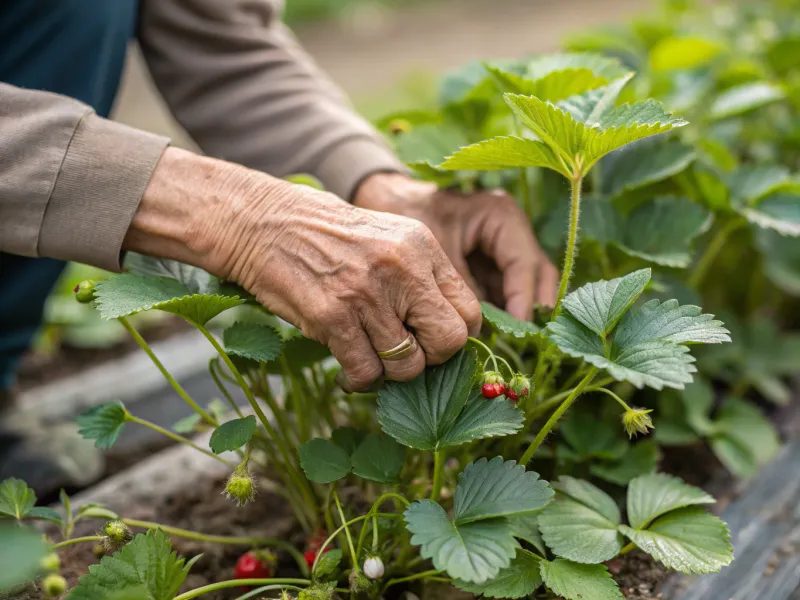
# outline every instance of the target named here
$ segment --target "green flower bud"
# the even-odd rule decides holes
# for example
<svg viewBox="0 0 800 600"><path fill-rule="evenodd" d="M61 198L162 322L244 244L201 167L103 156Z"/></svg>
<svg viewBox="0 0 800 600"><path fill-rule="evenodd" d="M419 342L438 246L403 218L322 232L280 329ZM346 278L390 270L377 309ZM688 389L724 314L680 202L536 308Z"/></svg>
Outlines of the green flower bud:
<svg viewBox="0 0 800 600"><path fill-rule="evenodd" d="M77 301L81 303L91 303L95 298L95 290L96 282L93 280L84 280L77 285L74 289Z"/></svg>
<svg viewBox="0 0 800 600"><path fill-rule="evenodd" d="M652 410L637 408L631 408L623 413L622 420L624 428L630 438L634 437L637 433L647 434L649 430L654 428L651 418L649 414Z"/></svg>
<svg viewBox="0 0 800 600"><path fill-rule="evenodd" d="M228 478L224 492L227 498L234 501L238 506L242 506L254 500L256 493L256 484L254 479L248 470L246 464L240 464Z"/></svg>
<svg viewBox="0 0 800 600"><path fill-rule="evenodd" d="M46 572L53 572L57 573L60 569L60 560L59 556L55 553L51 553L43 557L40 561L40 565L42 569Z"/></svg>
<svg viewBox="0 0 800 600"><path fill-rule="evenodd" d="M126 524L119 520L111 520L105 524L101 532L103 548L105 552L110 554L116 552L133 539L133 534Z"/></svg>
<svg viewBox="0 0 800 600"><path fill-rule="evenodd" d="M65 592L67 588L67 583L64 577L56 574L49 574L41 581L41 589L46 597L51 598L59 596Z"/></svg>

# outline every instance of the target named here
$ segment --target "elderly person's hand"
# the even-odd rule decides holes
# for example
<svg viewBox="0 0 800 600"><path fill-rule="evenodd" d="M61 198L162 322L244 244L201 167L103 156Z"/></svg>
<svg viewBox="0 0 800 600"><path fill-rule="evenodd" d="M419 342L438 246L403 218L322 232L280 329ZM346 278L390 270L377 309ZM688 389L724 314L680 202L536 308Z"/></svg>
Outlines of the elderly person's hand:
<svg viewBox="0 0 800 600"><path fill-rule="evenodd" d="M475 296L449 260L429 228L419 220L357 208L332 195L304 186L294 185L239 166L171 148L165 152L148 187L125 242L125 249L181 260L242 285L271 311L299 327L305 335L328 345L344 370L343 388L362 391L381 375L397 380L408 380L420 373L426 364L441 364L461 348L481 327L481 309Z"/></svg>
<svg viewBox="0 0 800 600"><path fill-rule="evenodd" d="M374 174L359 186L354 202L356 206L412 217L426 224L433 233L457 270L476 294L502 307L518 318L527 320L531 318L534 302L554 306L559 276L555 267L550 263L532 235L528 219L513 199L502 191L464 194L437 189L435 185L413 180L403 174Z"/></svg>

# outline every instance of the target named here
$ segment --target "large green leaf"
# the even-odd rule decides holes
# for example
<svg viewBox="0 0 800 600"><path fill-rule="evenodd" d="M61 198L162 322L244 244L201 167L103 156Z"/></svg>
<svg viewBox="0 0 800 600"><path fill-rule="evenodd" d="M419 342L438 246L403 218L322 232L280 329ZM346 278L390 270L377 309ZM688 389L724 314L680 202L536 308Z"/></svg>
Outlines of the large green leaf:
<svg viewBox="0 0 800 600"><path fill-rule="evenodd" d="M713 432L709 440L712 450L729 471L741 478L749 478L756 474L759 468L773 459L780 450L780 439L774 426L754 404L738 398L728 398L716 415L712 426Z"/></svg>
<svg viewBox="0 0 800 600"><path fill-rule="evenodd" d="M95 303L102 316L107 319L126 317L147 310L156 309L175 314L195 324L204 325L210 320L224 311L244 303L244 300L236 296L225 296L214 294L194 294L184 285L176 280L165 277L142 276L130 273L115 274L96 284Z"/></svg>
<svg viewBox="0 0 800 600"><path fill-rule="evenodd" d="M672 511L658 518L643 531L624 526L620 526L620 531L642 550L654 557L668 567L684 573L712 573L731 563L733 559L733 549L730 543L730 534L727 526L722 520L698 507L689 507Z"/></svg>
<svg viewBox="0 0 800 600"><path fill-rule="evenodd" d="M660 516L677 509L700 504L710 504L715 502L714 498L702 490L687 484L678 478L663 473L655 473L636 478L629 484L627 498L627 514L630 525L635 529L642 529L654 520Z"/></svg>
<svg viewBox="0 0 800 600"><path fill-rule="evenodd" d="M434 502L426 500L414 502L405 513L407 528L413 534L412 543L421 546L421 556L432 559L437 569L446 570L451 577L470 583L481 584L497 575L500 569L509 566L518 546L509 519L532 513L541 509L552 499L553 491L533 472L526 472L523 466L497 457L488 462L485 458L470 464L460 476L454 497L454 512L452 522L442 507Z"/></svg>
<svg viewBox="0 0 800 600"><path fill-rule="evenodd" d="M114 444L123 430L127 417L126 410L121 402L112 402L92 407L77 417L76 422L79 428L79 433L86 439L95 441L95 446L103 450L109 450Z"/></svg>
<svg viewBox="0 0 800 600"><path fill-rule="evenodd" d="M545 143L513 136L500 136L466 146L454 151L438 166L446 170L497 170L521 167L547 167L569 176L569 173L550 148Z"/></svg>
<svg viewBox="0 0 800 600"><path fill-rule="evenodd" d="M350 427L339 427L331 432L331 441L346 451L351 456L365 439L367 434L363 431Z"/></svg>
<svg viewBox="0 0 800 600"><path fill-rule="evenodd" d="M619 278L586 284L568 295L563 299L563 304L573 317L589 329L598 335L604 337L614 328L622 316L641 294L650 280L650 269L643 269Z"/></svg>
<svg viewBox="0 0 800 600"><path fill-rule="evenodd" d="M414 502L404 514L408 529L412 534L411 543L421 546L420 553L423 558L432 559L434 566L438 569L446 571L450 577L469 583L482 584L498 575L501 569L509 566L519 547L518 543L510 533L507 520L500 518L458 525L449 519L444 509L435 502L428 500Z"/></svg>
<svg viewBox="0 0 800 600"><path fill-rule="evenodd" d="M496 577L482 584L476 584L458 580L452 582L455 586L466 592L490 598L502 598L507 599L526 598L542 585L542 581L539 564L541 560L538 556L526 550L519 548L509 566L500 570Z"/></svg>
<svg viewBox="0 0 800 600"><path fill-rule="evenodd" d="M402 160L414 168L422 165L432 168L437 168L444 159L452 154L459 148L466 145L470 142L461 128L448 123L438 123L413 127L410 131L402 133L395 138L395 148L398 155Z"/></svg>
<svg viewBox="0 0 800 600"><path fill-rule="evenodd" d="M464 443L476 439L512 434L519 430L525 420L520 410L502 397L488 403L482 399L475 387L477 366L475 351L463 350L445 364L426 370L411 382L390 382L379 392L377 416L383 431L404 445L423 450L435 450Z"/></svg>
<svg viewBox="0 0 800 600"><path fill-rule="evenodd" d="M588 69L596 75L610 81L626 76L631 71L615 59L598 53L582 52L567 52L536 56L527 63L525 71L527 76L533 79L540 79L558 71L581 69Z"/></svg>
<svg viewBox="0 0 800 600"><path fill-rule="evenodd" d="M546 550L545 545L538 527L538 515L534 513L521 515L515 517L509 518L512 535L516 538L528 542L539 552L540 556L546 556Z"/></svg>
<svg viewBox="0 0 800 600"><path fill-rule="evenodd" d="M594 476L620 486L627 486L630 481L639 476L654 472L658 465L659 453L657 444L653 440L647 439L627 447L627 451L619 459L610 461L597 461L590 465L590 473Z"/></svg>
<svg viewBox="0 0 800 600"><path fill-rule="evenodd" d="M624 455L628 447L628 442L623 434L617 414L613 420L599 418L593 411L587 410L568 411L560 422L560 432L574 454L577 460L586 460L594 462L596 458L603 461L617 459Z"/></svg>
<svg viewBox="0 0 800 600"><path fill-rule="evenodd" d="M769 194L761 199L754 205L743 209L743 213L749 221L763 228L771 229L785 236L800 237L800 190Z"/></svg>
<svg viewBox="0 0 800 600"><path fill-rule="evenodd" d="M209 443L210 448L215 454L219 454L223 452L237 450L249 442L252 437L255 433L258 427L255 416L250 415L245 417L228 421L219 426L212 434Z"/></svg>
<svg viewBox="0 0 800 600"><path fill-rule="evenodd" d="M10 517L19 520L25 517L35 505L37 499L33 490L22 480L15 478L9 478L0 482L0 518L5 517Z"/></svg>
<svg viewBox="0 0 800 600"><path fill-rule="evenodd" d="M624 222L621 214L607 197L590 197L581 202L581 240L585 242L591 240L598 242L604 245L613 242L618 242L622 239L624 228ZM566 226L566 209L565 218L561 225L559 235L563 239L563 230ZM562 205L567 208L566 204Z"/></svg>
<svg viewBox="0 0 800 600"><path fill-rule="evenodd" d="M487 70L492 76L500 89L505 92L537 97L554 103L574 95L602 86L608 82L607 78L596 74L589 68L566 68L554 71L537 78L532 78L524 76L492 66L487 66Z"/></svg>
<svg viewBox="0 0 800 600"><path fill-rule="evenodd" d="M623 241L617 245L626 253L663 266L681 268L688 267L692 259L692 241L707 230L712 222L712 215L698 204L682 197L660 196L652 199L638 206L629 216L625 226Z"/></svg>
<svg viewBox="0 0 800 600"><path fill-rule="evenodd" d="M489 324L493 329L507 335L520 339L530 339L535 337L540 334L541 328L534 323L529 321L523 321L518 319L507 312L487 302L481 302L481 306L484 322Z"/></svg>
<svg viewBox="0 0 800 600"><path fill-rule="evenodd" d="M726 176L725 182L730 192L732 198L742 204L752 204L772 191L776 191L789 182L791 174L786 167L778 165L746 165L738 168Z"/></svg>
<svg viewBox="0 0 800 600"><path fill-rule="evenodd" d="M112 556L103 557L100 563L89 567L89 573L80 577L77 586L70 591L66 600L97 600L124 588L143 585L147 590L152 600L173 600L188 574L190 566L186 564L184 559L178 559L165 533L161 530L151 531L139 535Z"/></svg>
<svg viewBox="0 0 800 600"><path fill-rule="evenodd" d="M719 54L723 48L720 44L700 37L669 37L662 40L650 51L650 66L655 71L665 71L691 69L707 64Z"/></svg>
<svg viewBox="0 0 800 600"><path fill-rule="evenodd" d="M3 591L25 583L27 581L33 581L41 571L40 561L47 554L48 550L42 538L41 532L7 523L0 523L0 566L0 596L5 597Z"/></svg>
<svg viewBox="0 0 800 600"><path fill-rule="evenodd" d="M485 457L469 464L459 476L459 480L454 497L454 519L457 524L462 524L499 517L515 516L534 512L541 509L549 503L554 494L546 482L539 479L538 472L526 471L524 465L517 465L515 461L505 461L499 456L488 461Z"/></svg>
<svg viewBox="0 0 800 600"><path fill-rule="evenodd" d="M399 474L403 466L405 458L405 448L393 439L376 433L369 434L353 453L351 457L353 472L360 477L382 483L396 483Z"/></svg>
<svg viewBox="0 0 800 600"><path fill-rule="evenodd" d="M544 540L556 555L581 563L599 563L615 557L621 549L623 540L617 529L620 524L620 513L613 499L600 489L588 482L567 477L561 477L553 486L558 492L554 501L547 506L538 517L539 528Z"/></svg>
<svg viewBox="0 0 800 600"><path fill-rule="evenodd" d="M725 119L745 113L771 103L782 100L786 97L786 92L782 87L766 82L751 82L727 89L718 96L710 106L710 118L715 119Z"/></svg>
<svg viewBox="0 0 800 600"><path fill-rule="evenodd" d="M540 573L545 584L554 594L567 600L623 600L623 596L604 565L596 565L580 564L562 558L558 558L553 561L542 560L540 564Z"/></svg>
<svg viewBox="0 0 800 600"><path fill-rule="evenodd" d="M154 257L131 252L126 252L124 260L124 267L125 271L139 275L171 278L178 281L194 294L214 294L220 291L220 280L202 269L173 260Z"/></svg>
<svg viewBox="0 0 800 600"><path fill-rule="evenodd" d="M764 273L774 285L788 294L795 296L800 296L800 239L783 236L774 230L760 229L756 232L755 239L756 245L764 257Z"/></svg>
<svg viewBox="0 0 800 600"><path fill-rule="evenodd" d="M678 344L717 344L731 341L729 331L723 327L722 321L715 320L713 315L702 313L701 307L690 305L679 305L676 299L664 302L654 299L627 313L623 318L614 334L614 344L622 348L632 347L647 342L655 340L672 342Z"/></svg>
<svg viewBox="0 0 800 600"><path fill-rule="evenodd" d="M640 141L625 147L610 154L602 161L601 166L603 171L602 182L603 191L613 196L662 181L683 171L695 160L696 154L693 148L676 139L663 140L657 138Z"/></svg>
<svg viewBox="0 0 800 600"><path fill-rule="evenodd" d="M349 454L342 448L328 440L316 438L301 445L299 451L301 465L308 479L320 483L330 483L343 478L351 472L351 462Z"/></svg>

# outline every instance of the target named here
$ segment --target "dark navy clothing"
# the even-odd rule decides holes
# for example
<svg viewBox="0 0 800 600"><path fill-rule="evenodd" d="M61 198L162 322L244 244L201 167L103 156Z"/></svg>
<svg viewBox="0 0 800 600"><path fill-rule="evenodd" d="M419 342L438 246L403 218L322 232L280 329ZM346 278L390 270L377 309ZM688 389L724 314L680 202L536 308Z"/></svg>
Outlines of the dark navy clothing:
<svg viewBox="0 0 800 600"><path fill-rule="evenodd" d="M108 116L118 89L128 45L135 33L139 0L3 0L0 4L0 80L17 86L54 92L72 97L91 106L102 116ZM13 372L23 352L28 348L41 321L45 300L66 264L52 259L36 259L0 253L0 388L13 384Z"/></svg>

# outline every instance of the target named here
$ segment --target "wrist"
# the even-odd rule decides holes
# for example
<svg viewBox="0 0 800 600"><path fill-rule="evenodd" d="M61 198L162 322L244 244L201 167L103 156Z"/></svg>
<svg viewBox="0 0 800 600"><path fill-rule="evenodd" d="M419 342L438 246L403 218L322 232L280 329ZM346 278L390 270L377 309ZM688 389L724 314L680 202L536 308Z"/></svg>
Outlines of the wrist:
<svg viewBox="0 0 800 600"><path fill-rule="evenodd" d="M417 218L425 210L432 200L437 188L433 183L416 180L403 173L375 173L364 179L357 189L353 199L353 205L362 208Z"/></svg>

